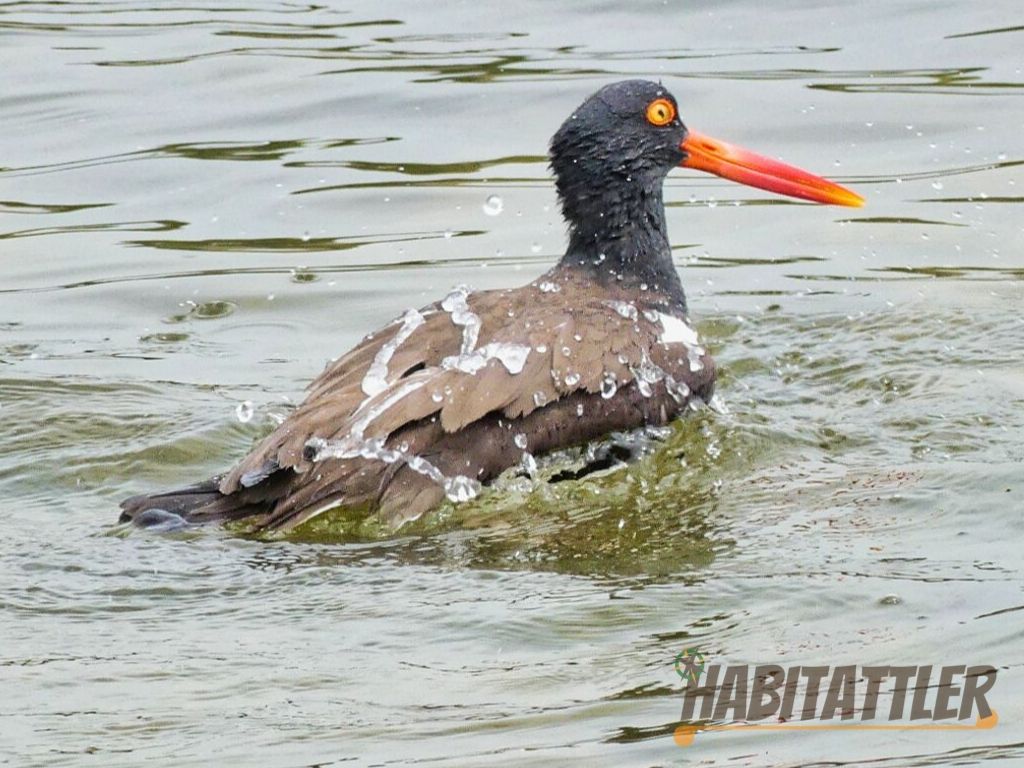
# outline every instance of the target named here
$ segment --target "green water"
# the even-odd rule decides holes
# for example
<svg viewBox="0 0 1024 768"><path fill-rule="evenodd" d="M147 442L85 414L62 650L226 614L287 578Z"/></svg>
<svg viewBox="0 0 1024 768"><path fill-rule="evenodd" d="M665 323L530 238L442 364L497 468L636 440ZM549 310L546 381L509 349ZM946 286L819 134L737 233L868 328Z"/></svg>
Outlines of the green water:
<svg viewBox="0 0 1024 768"><path fill-rule="evenodd" d="M1023 32L1016 3L478 3L123 2L0 2L0 514L0 763L21 766L317 766L1016 765L1024 754L1021 467L1024 460ZM680 170L666 186L670 232L695 319L722 368L719 391L729 413L696 413L634 467L579 481L507 485L384 540L345 541L313 529L300 540L258 542L216 529L174 536L118 531L116 502L127 495L205 477L226 468L300 398L306 382L368 331L464 282L482 289L523 284L559 257L564 237L544 156L547 139L572 108L599 85L628 76L659 77L678 97L688 125L838 179L869 199L863 210L805 206ZM672 658L684 647L700 647L714 663L849 664L994 664L1000 677L990 699L1001 720L996 729L972 732L715 732L682 749L670 737L682 700ZM499 216L482 210L489 195L503 198Z"/></svg>

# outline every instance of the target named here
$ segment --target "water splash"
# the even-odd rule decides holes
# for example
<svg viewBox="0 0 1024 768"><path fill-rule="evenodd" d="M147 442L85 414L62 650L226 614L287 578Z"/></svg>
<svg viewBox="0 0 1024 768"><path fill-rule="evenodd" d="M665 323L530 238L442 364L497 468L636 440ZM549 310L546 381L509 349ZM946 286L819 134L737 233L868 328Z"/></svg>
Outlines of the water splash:
<svg viewBox="0 0 1024 768"><path fill-rule="evenodd" d="M602 378L600 390L602 398L609 399L614 396L618 389L617 378L613 372L605 372Z"/></svg>
<svg viewBox="0 0 1024 768"><path fill-rule="evenodd" d="M238 421L244 424L250 422L253 418L255 411L254 405L251 401L247 400L240 403L236 406L235 413Z"/></svg>
<svg viewBox="0 0 1024 768"><path fill-rule="evenodd" d="M470 354L476 346L481 326L481 319L469 308L467 299L470 292L467 286L459 285L450 292L441 303L441 308L450 314L453 323L463 327L463 335L460 354L464 356Z"/></svg>
<svg viewBox="0 0 1024 768"><path fill-rule="evenodd" d="M663 329L658 339L661 344L680 343L690 346L699 346L699 335L686 320L675 316L662 313L656 313Z"/></svg>
<svg viewBox="0 0 1024 768"><path fill-rule="evenodd" d="M486 199L482 207L484 213L489 216L496 216L502 213L504 206L503 199L497 195L489 195Z"/></svg>
<svg viewBox="0 0 1024 768"><path fill-rule="evenodd" d="M373 396L383 391L387 388L388 365L395 352L411 335L414 331L425 323L423 315L415 309L409 309L400 319L402 326L392 339L379 348L361 383L362 391L368 396Z"/></svg>
<svg viewBox="0 0 1024 768"><path fill-rule="evenodd" d="M446 479L443 484L446 496L450 501L458 503L469 501L476 497L482 491L482 484L478 481L463 475L458 475Z"/></svg>
<svg viewBox="0 0 1024 768"><path fill-rule="evenodd" d="M468 374L474 374L483 368L493 359L498 359L511 375L517 375L523 370L530 351L530 347L519 344L500 342L491 342L469 354L463 354L445 357L442 361L442 367L449 370L456 369Z"/></svg>
<svg viewBox="0 0 1024 768"><path fill-rule="evenodd" d="M634 303L614 300L607 300L601 303L612 308L622 317L630 320L634 322L638 320L638 312Z"/></svg>

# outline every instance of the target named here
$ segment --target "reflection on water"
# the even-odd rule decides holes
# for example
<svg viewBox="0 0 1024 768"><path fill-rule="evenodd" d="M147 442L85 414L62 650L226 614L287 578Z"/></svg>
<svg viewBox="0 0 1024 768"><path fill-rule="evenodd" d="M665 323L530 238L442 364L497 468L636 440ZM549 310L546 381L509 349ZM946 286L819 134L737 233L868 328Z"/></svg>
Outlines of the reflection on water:
<svg viewBox="0 0 1024 768"><path fill-rule="evenodd" d="M209 764L662 765L691 760L781 765L1002 763L1021 758L1019 522L1024 400L1020 146L1022 76L1014 5L884 6L730 3L479 6L392 2L386 8L248 0L185 4L128 1L0 3L4 130L0 143L0 488L6 500L0 607L1 752L19 765ZM286 541L258 541L221 528L154 537L114 526L120 497L221 472L286 415L323 364L380 324L465 282L482 289L525 283L557 258L565 239L543 151L565 114L600 83L631 76L660 78L679 98L686 124L825 174L864 193L869 205L858 214L806 205L678 170L665 185L672 242L694 315L720 364L725 413L695 413L633 463L578 478L564 465L543 466L540 478L509 475L492 491L385 538L359 521L325 521ZM773 739L713 733L683 754L672 742L679 693L671 659L684 646L733 663L995 663L998 728L959 739L903 733L899 742L848 738L839 731Z"/></svg>

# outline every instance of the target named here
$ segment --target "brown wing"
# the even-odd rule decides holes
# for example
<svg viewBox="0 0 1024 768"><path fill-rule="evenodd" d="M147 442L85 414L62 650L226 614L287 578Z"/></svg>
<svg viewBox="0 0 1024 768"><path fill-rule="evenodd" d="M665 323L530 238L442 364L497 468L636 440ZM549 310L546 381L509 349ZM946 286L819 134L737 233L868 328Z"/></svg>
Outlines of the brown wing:
<svg viewBox="0 0 1024 768"><path fill-rule="evenodd" d="M532 284L519 289L450 296L445 301L404 317L363 342L332 365L315 381L305 402L220 483L222 494L257 495L264 480L283 469L295 470L267 523L275 527L331 500L340 503L376 498L382 505L418 498L426 509L444 495L429 476L359 454L363 446L384 444L398 434L419 455L430 456L448 471L455 465L452 453L465 454L467 439L459 447L449 439L500 425L511 445L510 428L529 419L536 429L548 426L534 417L549 413L551 423L572 419L587 398L601 406L605 422L588 423L586 430L567 428L544 439L546 447L557 447L577 434L587 436L652 420L642 401L658 389L661 422L687 403L691 389L707 389L714 376L709 359L684 330L684 320L625 301L610 300L607 290L597 292L567 280L556 293ZM498 447L488 462L465 460L484 480L509 465L521 451ZM617 414L608 412L628 387L643 406ZM325 445L336 458L316 461Z"/></svg>
<svg viewBox="0 0 1024 768"><path fill-rule="evenodd" d="M381 330L366 337L350 351L330 364L309 386L305 400L277 429L261 441L220 483L220 492L227 494L257 484L276 470L290 468L300 472L308 469L309 463L303 456L306 444L313 438L329 439L344 434L357 409L363 406L371 407L369 390L379 394L414 371L437 368L446 357L460 354L466 327L453 322L453 314L442 307L446 300L415 311L408 312ZM489 291L466 295L467 303L477 315L489 315L496 305L514 303L506 296L516 291ZM384 376L372 378L372 385L365 388L368 374L378 359L384 364ZM448 298L465 293L458 289ZM412 316L420 319L410 322Z"/></svg>

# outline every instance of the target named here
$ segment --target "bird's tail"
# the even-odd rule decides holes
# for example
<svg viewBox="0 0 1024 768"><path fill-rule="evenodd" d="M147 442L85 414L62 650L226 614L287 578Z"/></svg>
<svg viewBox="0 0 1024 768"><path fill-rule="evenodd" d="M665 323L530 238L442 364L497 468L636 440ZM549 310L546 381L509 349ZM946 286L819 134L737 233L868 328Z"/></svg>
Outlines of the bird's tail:
<svg viewBox="0 0 1024 768"><path fill-rule="evenodd" d="M219 477L195 485L171 491L133 496L120 502L121 514L118 522L125 523L130 522L138 526L148 528L174 528L200 522L232 520L265 511L265 507L235 495L223 495L219 489Z"/></svg>

